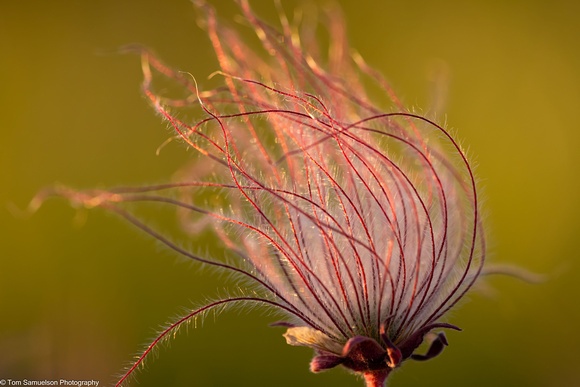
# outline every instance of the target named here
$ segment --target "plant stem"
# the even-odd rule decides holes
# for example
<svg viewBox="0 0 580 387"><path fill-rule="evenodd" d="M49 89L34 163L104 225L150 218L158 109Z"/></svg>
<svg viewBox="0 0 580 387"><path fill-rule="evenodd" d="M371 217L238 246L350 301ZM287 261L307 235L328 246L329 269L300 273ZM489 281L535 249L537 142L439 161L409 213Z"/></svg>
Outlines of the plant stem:
<svg viewBox="0 0 580 387"><path fill-rule="evenodd" d="M366 372L364 375L366 386L367 387L384 387L388 374L389 373L384 370L380 370L382 371L374 371Z"/></svg>

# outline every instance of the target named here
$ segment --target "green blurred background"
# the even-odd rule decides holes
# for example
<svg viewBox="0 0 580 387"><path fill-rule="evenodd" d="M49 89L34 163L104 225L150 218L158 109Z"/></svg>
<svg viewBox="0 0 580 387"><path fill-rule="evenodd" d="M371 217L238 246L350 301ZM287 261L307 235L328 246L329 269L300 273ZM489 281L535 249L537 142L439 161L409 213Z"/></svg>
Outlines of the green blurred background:
<svg viewBox="0 0 580 387"><path fill-rule="evenodd" d="M16 216L40 188L58 182L77 188L165 182L192 154L174 143L155 156L155 149L171 134L140 94L141 69L137 56L116 54L118 46L139 42L152 48L168 63L201 79L218 69L207 36L196 26L196 13L188 1L55 0L51 1L2 1L0 8L0 184L0 379L95 379L106 385L155 333L157 328L185 310L224 290L221 276L180 259L116 217L99 210L78 213L63 200L50 200L29 219ZM484 191L492 261L513 263L549 275L549 281L535 286L501 276L490 280L491 295L473 294L448 320L465 330L447 334L451 346L439 357L426 363L409 362L391 377L390 386L579 386L578 355L580 344L578 299L580 278L578 268L580 133L578 110L580 106L580 3L569 1L345 1L340 2L346 15L350 42L369 63L384 74L407 105L428 113L432 99L434 74L442 74L448 97L443 120L469 150ZM315 376L308 371L311 349L286 346L281 329L266 326L276 319L258 312L240 313L231 310L174 339L138 376L139 386L287 386L304 385L362 386L362 381L338 369ZM257 14L276 23L276 12L270 1L253 1ZM216 5L222 17L232 20L238 7L225 0ZM283 3L288 11L297 3Z"/></svg>

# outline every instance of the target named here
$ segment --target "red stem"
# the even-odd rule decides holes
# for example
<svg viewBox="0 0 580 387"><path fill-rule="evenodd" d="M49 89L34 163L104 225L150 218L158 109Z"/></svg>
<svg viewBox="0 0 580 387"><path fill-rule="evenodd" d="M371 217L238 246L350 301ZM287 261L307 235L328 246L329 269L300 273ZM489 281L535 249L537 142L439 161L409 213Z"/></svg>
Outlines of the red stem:
<svg viewBox="0 0 580 387"><path fill-rule="evenodd" d="M377 371L371 371L364 373L364 380L365 378L366 387L384 387L385 385L386 380L389 373L387 370L379 370Z"/></svg>

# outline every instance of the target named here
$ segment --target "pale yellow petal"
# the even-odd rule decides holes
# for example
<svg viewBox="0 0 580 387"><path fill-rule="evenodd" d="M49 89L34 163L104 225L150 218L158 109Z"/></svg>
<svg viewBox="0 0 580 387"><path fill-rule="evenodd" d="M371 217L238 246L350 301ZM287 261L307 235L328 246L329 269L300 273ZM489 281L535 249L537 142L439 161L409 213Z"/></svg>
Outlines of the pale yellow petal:
<svg viewBox="0 0 580 387"><path fill-rule="evenodd" d="M308 327L293 327L288 329L286 333L282 336L286 337L287 344L295 346L307 346L319 350L321 350L339 355L342 354L343 345L327 336L321 331Z"/></svg>

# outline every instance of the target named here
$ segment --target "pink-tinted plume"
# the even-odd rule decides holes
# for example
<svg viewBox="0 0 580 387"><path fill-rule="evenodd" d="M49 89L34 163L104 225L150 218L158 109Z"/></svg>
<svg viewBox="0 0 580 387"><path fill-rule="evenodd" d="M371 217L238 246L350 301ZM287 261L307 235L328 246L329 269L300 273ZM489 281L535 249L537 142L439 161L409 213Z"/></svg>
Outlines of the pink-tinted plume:
<svg viewBox="0 0 580 387"><path fill-rule="evenodd" d="M83 203L105 207L118 213L181 254L199 262L232 271L253 282L252 294L217 301L189 314L165 330L138 361L173 330L208 309L231 303L250 302L266 304L285 313L286 339L289 344L308 346L317 351L310 368L316 373L339 365L363 375L368 386L382 386L388 374L407 359L426 360L439 354L448 343L443 333L429 333L435 329L459 329L441 320L477 280L483 264L485 248L473 171L456 141L438 123L407 111L386 82L349 48L341 12L332 9L322 17L332 39L326 56L313 38L316 27L306 21L294 26L281 14L281 32L258 19L244 0L239 7L261 43L258 49L244 42L238 31L219 22L209 4L197 3L219 62L222 86L212 90L200 90L191 76L168 67L144 47L126 48L141 54L144 75L143 90L158 113L174 127L178 137L198 152L194 164L181 170L178 180L165 185L114 189L107 192L74 192L60 188L59 193ZM228 263L195 255L175 244L161 232L148 227L123 206L127 203L153 202L176 207L184 229L193 231L211 226L231 256ZM384 90L383 103L375 104L363 86L363 79L372 80ZM181 97L166 95L158 82L179 85ZM414 353L424 338L433 338L426 354Z"/></svg>

